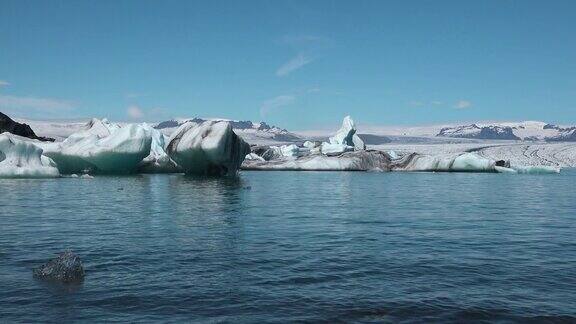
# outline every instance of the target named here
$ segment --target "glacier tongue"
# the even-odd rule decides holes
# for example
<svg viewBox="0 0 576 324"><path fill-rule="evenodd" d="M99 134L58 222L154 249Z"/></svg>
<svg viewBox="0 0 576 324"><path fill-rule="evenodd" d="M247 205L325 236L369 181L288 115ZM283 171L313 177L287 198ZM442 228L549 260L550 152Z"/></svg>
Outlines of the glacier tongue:
<svg viewBox="0 0 576 324"><path fill-rule="evenodd" d="M42 155L43 150L35 145L33 141L8 133L0 134L0 178L51 178L60 176L59 172L54 162L49 158Z"/></svg>
<svg viewBox="0 0 576 324"><path fill-rule="evenodd" d="M234 133L229 123L221 121L206 121L200 124L188 122L180 126L171 136L166 147L166 151L171 158L188 174L223 175L235 175L247 154L251 153L249 145Z"/></svg>

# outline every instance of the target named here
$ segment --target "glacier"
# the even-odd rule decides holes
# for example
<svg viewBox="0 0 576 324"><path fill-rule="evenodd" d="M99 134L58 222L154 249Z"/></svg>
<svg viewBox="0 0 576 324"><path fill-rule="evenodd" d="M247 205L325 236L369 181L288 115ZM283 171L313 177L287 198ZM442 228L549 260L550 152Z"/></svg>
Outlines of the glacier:
<svg viewBox="0 0 576 324"><path fill-rule="evenodd" d="M215 175L235 175L245 158L250 152L250 146L243 140L239 136L235 134L229 122L221 121L205 121L199 124L192 122L188 122L180 126L170 137L166 149L167 154L188 174Z"/></svg>
<svg viewBox="0 0 576 324"><path fill-rule="evenodd" d="M46 156L42 155L43 150L27 138L22 137L8 133L0 134L0 178L53 178L61 176L54 161Z"/></svg>

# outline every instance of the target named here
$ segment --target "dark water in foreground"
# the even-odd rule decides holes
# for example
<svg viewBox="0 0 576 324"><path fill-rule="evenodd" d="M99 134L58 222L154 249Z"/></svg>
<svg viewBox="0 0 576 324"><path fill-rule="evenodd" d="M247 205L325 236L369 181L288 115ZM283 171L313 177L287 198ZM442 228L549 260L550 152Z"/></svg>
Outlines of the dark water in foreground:
<svg viewBox="0 0 576 324"><path fill-rule="evenodd" d="M92 180L72 179L44 180L0 180L0 322L145 321L260 322L322 321L327 322L440 322L481 320L511 322L576 322L576 171L570 170L557 175L435 174L296 172L243 172L238 180L188 178L180 175L151 175L128 177L98 177ZM81 287L51 287L32 279L32 268L69 247L81 255L88 275Z"/></svg>

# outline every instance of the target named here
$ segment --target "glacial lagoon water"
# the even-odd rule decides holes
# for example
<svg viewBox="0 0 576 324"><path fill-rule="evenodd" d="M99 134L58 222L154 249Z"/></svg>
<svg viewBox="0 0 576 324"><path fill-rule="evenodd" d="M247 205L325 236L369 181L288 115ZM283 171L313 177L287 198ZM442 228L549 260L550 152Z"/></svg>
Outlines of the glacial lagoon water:
<svg viewBox="0 0 576 324"><path fill-rule="evenodd" d="M238 179L193 178L180 175L146 175L87 179L67 178L51 180L0 180L0 322L180 322L184 321L250 323L283 322L440 322L477 320L512 322L576 322L576 170L564 170L560 175L509 175L485 174L320 172L241 172ZM32 269L67 248L82 256L87 277L81 286L50 286L32 278Z"/></svg>

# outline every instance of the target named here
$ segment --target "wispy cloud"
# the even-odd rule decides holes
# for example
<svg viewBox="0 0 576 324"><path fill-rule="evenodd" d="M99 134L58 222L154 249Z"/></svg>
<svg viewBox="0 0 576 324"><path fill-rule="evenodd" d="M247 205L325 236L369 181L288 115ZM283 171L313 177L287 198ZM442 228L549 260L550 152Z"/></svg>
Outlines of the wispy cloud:
<svg viewBox="0 0 576 324"><path fill-rule="evenodd" d="M0 95L0 109L17 110L25 109L51 113L58 112L74 110L74 105L71 101L51 98L26 97L7 95Z"/></svg>
<svg viewBox="0 0 576 324"><path fill-rule="evenodd" d="M446 103L443 101L438 100L428 101L415 100L407 102L407 105L413 107L429 107L433 106L447 108L462 109L466 109L472 106L472 102L471 102L467 100L460 100L455 103L452 106L450 103Z"/></svg>
<svg viewBox="0 0 576 324"><path fill-rule="evenodd" d="M142 109L139 107L135 105L132 105L128 107L126 112L129 118L134 119L140 119L144 117L144 113Z"/></svg>
<svg viewBox="0 0 576 324"><path fill-rule="evenodd" d="M421 101L414 100L409 102L408 101L408 105L412 107L420 107L424 105L425 104Z"/></svg>
<svg viewBox="0 0 576 324"><path fill-rule="evenodd" d="M294 104L296 101L296 96L292 95L281 95L265 101L262 105L260 109L260 113L261 117L265 117L269 112Z"/></svg>
<svg viewBox="0 0 576 324"><path fill-rule="evenodd" d="M283 77L288 75L315 61L317 58L321 57L324 50L332 45L332 41L329 39L324 37L312 35L298 35L296 36L285 36L278 42L282 45L290 48L295 55L289 60L280 66L276 71L276 76Z"/></svg>
<svg viewBox="0 0 576 324"><path fill-rule="evenodd" d="M263 102L260 108L260 114L262 118L266 117L269 113L295 104L304 97L313 95L321 92L321 88L313 87L315 88L301 89L289 94L283 94L267 100Z"/></svg>
<svg viewBox="0 0 576 324"><path fill-rule="evenodd" d="M283 77L293 72L314 61L314 59L307 57L303 54L298 54L298 55L292 58L292 59L280 66L276 72L277 77Z"/></svg>
<svg viewBox="0 0 576 324"><path fill-rule="evenodd" d="M468 108L472 106L472 103L470 101L464 100L459 100L454 106L454 108L459 109L464 109Z"/></svg>
<svg viewBox="0 0 576 324"><path fill-rule="evenodd" d="M4 80L0 80L0 87L2 87L10 85L10 83Z"/></svg>

